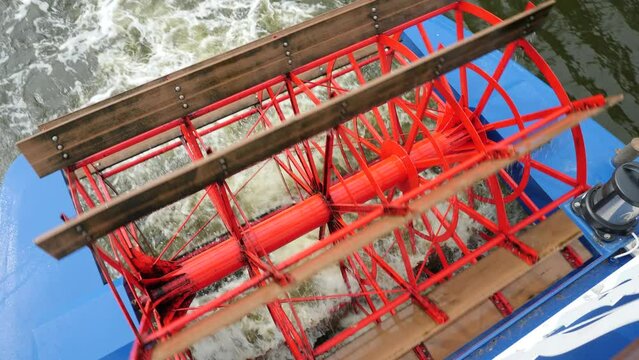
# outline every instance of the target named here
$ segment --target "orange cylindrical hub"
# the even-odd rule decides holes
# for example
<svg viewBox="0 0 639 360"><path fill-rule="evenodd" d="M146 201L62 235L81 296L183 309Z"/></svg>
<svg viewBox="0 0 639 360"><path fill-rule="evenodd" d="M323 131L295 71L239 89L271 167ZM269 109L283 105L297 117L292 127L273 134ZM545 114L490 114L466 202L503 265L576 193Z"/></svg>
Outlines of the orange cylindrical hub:
<svg viewBox="0 0 639 360"><path fill-rule="evenodd" d="M243 241L247 248L260 255L272 252L330 221L331 213L330 203L341 204L361 204L376 196L377 192L364 171L361 171L331 186L328 193L329 199L320 194L314 195L244 230ZM189 279L189 288L183 291L196 292L233 273L247 264L239 242L233 235L226 240L180 263L179 267L162 278L173 278L182 283L185 278ZM440 156L430 140L423 140L414 144L408 159L395 155L390 155L369 166L368 171L381 190L386 190L406 182L411 173L404 161L410 161L417 166L417 171L425 170L418 165L425 159L432 159ZM464 139L456 135L454 140L439 134L435 138L440 151L447 153ZM157 293L164 293L163 289L170 289L175 287L168 280Z"/></svg>

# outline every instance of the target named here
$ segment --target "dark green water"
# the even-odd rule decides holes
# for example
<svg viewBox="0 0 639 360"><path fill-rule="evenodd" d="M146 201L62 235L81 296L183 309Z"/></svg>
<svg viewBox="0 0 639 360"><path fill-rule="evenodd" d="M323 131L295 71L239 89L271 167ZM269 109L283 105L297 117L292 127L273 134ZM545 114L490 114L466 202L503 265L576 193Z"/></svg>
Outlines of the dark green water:
<svg viewBox="0 0 639 360"><path fill-rule="evenodd" d="M608 113L598 116L597 120L618 137L625 141L639 135L639 0L558 0L557 4L544 28L538 32L534 44L548 62L572 97L583 97L599 93L610 95L623 93L626 99L620 106L610 109ZM523 0L480 0L474 1L502 17L511 15L524 7L527 1Z"/></svg>

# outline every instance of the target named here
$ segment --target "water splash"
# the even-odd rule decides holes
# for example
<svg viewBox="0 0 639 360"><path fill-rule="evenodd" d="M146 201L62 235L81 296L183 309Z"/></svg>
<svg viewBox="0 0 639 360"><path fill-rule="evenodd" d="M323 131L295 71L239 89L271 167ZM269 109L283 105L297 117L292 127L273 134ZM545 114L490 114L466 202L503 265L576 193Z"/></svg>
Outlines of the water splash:
<svg viewBox="0 0 639 360"><path fill-rule="evenodd" d="M17 154L15 142L35 132L37 125L149 81L214 55L247 43L267 34L293 25L348 2L339 0L306 1L302 0L255 0L240 2L231 0L184 1L174 0L166 1L144 0L131 1L109 0L22 0L9 2L0 13L0 125L0 130L4 135L0 141L0 178Z"/></svg>

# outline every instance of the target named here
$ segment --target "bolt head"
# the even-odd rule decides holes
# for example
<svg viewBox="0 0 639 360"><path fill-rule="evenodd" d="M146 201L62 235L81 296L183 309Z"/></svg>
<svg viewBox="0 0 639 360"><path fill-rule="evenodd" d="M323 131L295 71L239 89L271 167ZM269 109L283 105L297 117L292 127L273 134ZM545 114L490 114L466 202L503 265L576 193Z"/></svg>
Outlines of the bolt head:
<svg viewBox="0 0 639 360"><path fill-rule="evenodd" d="M288 42L284 42L283 45L284 47L288 47Z"/></svg>
<svg viewBox="0 0 639 360"><path fill-rule="evenodd" d="M376 12L377 10L374 6L371 10L372 12Z"/></svg>
<svg viewBox="0 0 639 360"><path fill-rule="evenodd" d="M612 238L611 234L605 233L607 234L603 234L603 238L608 240Z"/></svg>
<svg viewBox="0 0 639 360"><path fill-rule="evenodd" d="M294 62L293 61L289 59L288 62L289 66L290 65Z"/></svg>
<svg viewBox="0 0 639 360"><path fill-rule="evenodd" d="M61 144L59 144L55 147L59 150L63 150L64 146Z"/></svg>
<svg viewBox="0 0 639 360"><path fill-rule="evenodd" d="M290 56L291 54L291 52L290 51L286 51L285 55L286 53L286 56Z"/></svg>
<svg viewBox="0 0 639 360"><path fill-rule="evenodd" d="M65 152L65 153L62 154L63 159L67 159L69 158L69 154Z"/></svg>
<svg viewBox="0 0 639 360"><path fill-rule="evenodd" d="M581 207L581 203L580 202L576 202L575 201L574 206L578 208Z"/></svg>
<svg viewBox="0 0 639 360"><path fill-rule="evenodd" d="M181 105L183 106L182 107L185 109L186 109L190 106L189 105L185 103Z"/></svg>
<svg viewBox="0 0 639 360"><path fill-rule="evenodd" d="M374 20L378 20L378 16L376 15L374 15L373 18Z"/></svg>
<svg viewBox="0 0 639 360"><path fill-rule="evenodd" d="M181 91L181 87L180 86L176 86L175 89L176 92L180 92Z"/></svg>
<svg viewBox="0 0 639 360"><path fill-rule="evenodd" d="M186 99L185 98L185 96L181 94L180 96L179 94L179 99L182 100Z"/></svg>
<svg viewBox="0 0 639 360"><path fill-rule="evenodd" d="M60 138L56 135L53 135L51 138L51 139L53 142L57 142L59 139Z"/></svg>
<svg viewBox="0 0 639 360"><path fill-rule="evenodd" d="M379 27L379 24L375 24L374 27L377 29L379 29L380 25Z"/></svg>

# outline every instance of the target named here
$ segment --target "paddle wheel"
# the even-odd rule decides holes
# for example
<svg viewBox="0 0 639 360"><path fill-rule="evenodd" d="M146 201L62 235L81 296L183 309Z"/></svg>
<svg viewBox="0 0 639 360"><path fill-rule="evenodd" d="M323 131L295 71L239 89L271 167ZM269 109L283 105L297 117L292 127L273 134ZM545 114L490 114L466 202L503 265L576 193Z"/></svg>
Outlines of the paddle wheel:
<svg viewBox="0 0 639 360"><path fill-rule="evenodd" d="M42 133L24 142L44 140L64 173L78 216L37 243L58 258L87 243L104 277L114 290L113 279L122 278L138 318L127 313L124 299L113 290L137 338L132 357L144 357L182 331L193 330L213 314L223 313L273 284L286 290L264 304L243 304L249 317L267 315L294 359L328 356L363 331L393 315L408 304L416 305L437 323L445 323L450 316L428 297L433 287L446 282L496 248L505 248L526 264L534 264L540 255L517 236L521 231L545 219L556 207L587 189L585 150L579 126L569 131L573 152L563 155L574 161L574 173L565 173L538 157L512 150L550 127L568 123L570 114L606 105L601 95L572 102L551 69L525 37L546 14L551 5L530 6L525 13L507 23L482 8L464 1L381 2L365 0L328 14L310 25L274 35L259 43L260 54L247 47L223 56L235 62L234 70L186 80L177 72L143 90L161 87L164 95L154 97L136 90L90 110L96 112L123 103L130 108L144 107L130 99L138 95L169 104L183 115L147 126L133 124L111 142L108 125L87 134L101 144L86 152L84 143L75 152L64 133L69 119L42 128ZM515 58L551 85L557 106L536 109L534 99L512 99L500 78L509 67L515 66ZM415 214L410 204L437 192L479 164L514 156L517 161L453 192L436 205ZM346 246L349 238L387 221L404 218L388 234L349 250L330 264L314 267L324 250ZM534 172L553 180L563 195L542 204L534 198L538 186L531 177ZM453 22L458 42L443 45L428 24L438 20ZM192 341L185 341L156 357L190 358ZM500 292L489 297L506 317L513 309ZM498 66L485 66L477 57L501 48ZM500 103L511 111L507 118L491 118L485 110ZM139 119L136 110L106 114L111 123L123 118ZM307 119L320 119L330 111L336 122L308 121L296 129L292 123ZM96 215L108 210L113 224L102 226ZM425 345L413 348L418 358L429 358ZM290 275L292 269L316 269L301 277ZM411 80L414 68L431 78ZM492 43L485 39L498 33L510 35ZM303 31L308 43L302 46L294 35ZM266 60L287 71L272 72ZM333 37L330 51L320 40ZM255 82L241 82L240 70ZM170 112L158 104L154 115ZM212 83L230 91L209 90ZM464 26L472 23L477 39ZM351 32L365 33L353 42ZM189 70L199 72L205 65L199 64ZM67 235L79 241L69 246ZM77 126L92 126L93 119ZM235 82L245 87L236 92ZM304 315L319 311L321 316Z"/></svg>

